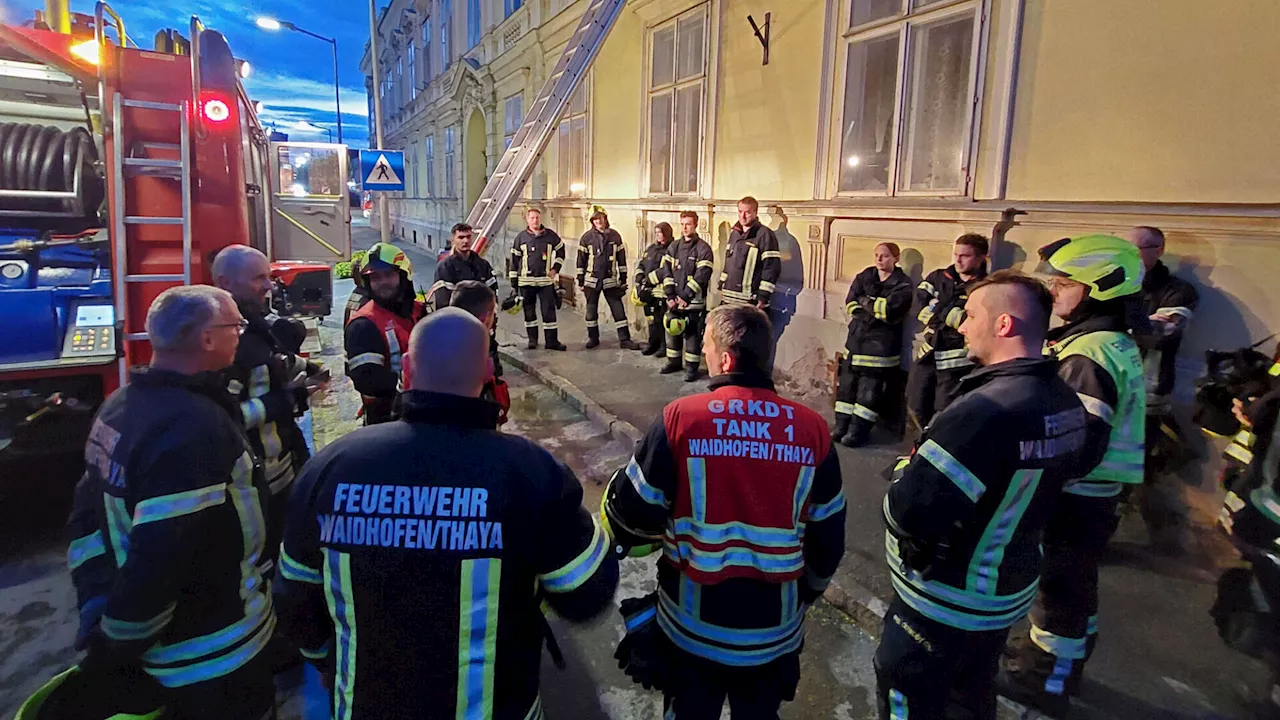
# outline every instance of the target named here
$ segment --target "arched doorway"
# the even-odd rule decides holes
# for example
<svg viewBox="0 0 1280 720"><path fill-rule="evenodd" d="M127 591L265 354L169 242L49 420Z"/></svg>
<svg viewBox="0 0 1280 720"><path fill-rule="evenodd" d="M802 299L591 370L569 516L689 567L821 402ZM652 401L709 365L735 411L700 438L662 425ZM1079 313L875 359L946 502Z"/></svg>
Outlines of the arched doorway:
<svg viewBox="0 0 1280 720"><path fill-rule="evenodd" d="M462 209L463 214L468 213L481 195L487 179L486 137L484 116L479 109L473 109L464 128L464 205Z"/></svg>

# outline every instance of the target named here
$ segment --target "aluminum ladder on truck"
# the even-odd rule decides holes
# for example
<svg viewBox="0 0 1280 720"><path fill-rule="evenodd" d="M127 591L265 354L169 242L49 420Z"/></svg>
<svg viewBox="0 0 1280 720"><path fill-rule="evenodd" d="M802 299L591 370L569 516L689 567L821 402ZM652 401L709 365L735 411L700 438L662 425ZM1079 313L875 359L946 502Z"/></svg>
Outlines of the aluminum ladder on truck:
<svg viewBox="0 0 1280 720"><path fill-rule="evenodd" d="M555 131L556 126L574 91L578 88L625 5L626 0L589 0L589 4L558 62L526 114L520 127L499 162L467 219L479 235L475 250L483 255L489 241L501 227Z"/></svg>
<svg viewBox="0 0 1280 720"><path fill-rule="evenodd" d="M188 101L172 104L126 99L117 91L112 98L112 149L110 161L113 185L112 212L113 253L115 258L113 279L117 320L124 328L125 352L119 360L120 384L126 385L129 360L127 343L148 340L148 334L135 328L130 333L128 306L130 285L141 283L178 283L190 286L192 274L192 252L191 105ZM181 227L182 255L182 272L178 274L138 274L129 272L129 232L132 227L157 226ZM181 216L127 215L126 171L133 175L146 175L171 179L181 183ZM131 142L125 133L124 113L127 109L178 113L179 143ZM154 151L177 154L177 159L162 159L148 156Z"/></svg>

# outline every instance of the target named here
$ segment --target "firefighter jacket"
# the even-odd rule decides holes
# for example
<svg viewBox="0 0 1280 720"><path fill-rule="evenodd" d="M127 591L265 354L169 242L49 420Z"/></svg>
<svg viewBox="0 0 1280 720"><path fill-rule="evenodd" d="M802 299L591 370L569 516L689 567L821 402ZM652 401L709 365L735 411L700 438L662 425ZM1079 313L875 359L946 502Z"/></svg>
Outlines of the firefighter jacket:
<svg viewBox="0 0 1280 720"><path fill-rule="evenodd" d="M916 316L923 326L916 360L932 356L937 370L949 370L971 367L974 363L968 356L964 338L958 331L964 317L964 307L967 300L969 287L987 276L985 264L980 268L972 280L964 281L953 264L947 268L932 271L917 287L916 298L922 308Z"/></svg>
<svg viewBox="0 0 1280 720"><path fill-rule="evenodd" d="M910 280L901 269L895 268L889 278L881 281L878 269L872 266L858 274L850 286L846 299L845 311L851 316L845 349L850 367L883 368L899 368L902 345L903 322L912 304L912 290Z"/></svg>
<svg viewBox="0 0 1280 720"><path fill-rule="evenodd" d="M607 228L602 232L593 227L582 236L576 255L577 283L585 289L601 290L624 288L627 283L626 270L627 266L625 246L619 233L611 228Z"/></svg>
<svg viewBox="0 0 1280 720"><path fill-rule="evenodd" d="M580 623L611 607L620 572L603 529L582 506L582 486L569 469L532 441L495 431L497 406L479 399L414 391L405 393L403 420L354 431L321 450L301 473L288 516L276 589L283 627L308 658L335 671L335 718L491 718L505 720L540 717L539 666L545 623L539 604L544 600L563 618Z"/></svg>
<svg viewBox="0 0 1280 720"><path fill-rule="evenodd" d="M1142 362L1139 351L1122 318L1113 316L1096 316L1057 328L1050 332L1047 350L1061 362L1061 376L1078 394L1088 413L1093 432L1107 438L1105 454L1098 465L1067 488L1067 492L1083 496L1110 497L1120 494L1123 484L1142 484L1145 453L1146 393Z"/></svg>
<svg viewBox="0 0 1280 720"><path fill-rule="evenodd" d="M381 422L391 418L395 401L399 393L404 364L404 354L408 350L410 334L414 325L426 314L422 302L404 300L397 305L409 311L394 311L375 299L353 314L345 329L345 346L349 375L357 391L361 394L366 414L370 422Z"/></svg>
<svg viewBox="0 0 1280 720"><path fill-rule="evenodd" d="M1186 325L1191 319L1198 304L1198 293L1189 283L1174 276L1163 262L1159 262L1144 274L1141 295L1146 316L1161 315L1172 317L1172 322L1156 324L1151 335L1138 338L1143 354L1148 379L1147 386L1152 393L1159 396L1169 395L1173 391L1176 375L1176 359Z"/></svg>
<svg viewBox="0 0 1280 720"><path fill-rule="evenodd" d="M633 281L638 295L642 301L648 303L661 298L662 272L670 243L666 245L654 242L648 246L640 257L636 267Z"/></svg>
<svg viewBox="0 0 1280 720"><path fill-rule="evenodd" d="M781 273L781 255L775 232L757 220L744 229L739 222L733 226L729 237L723 271L720 276L719 285L723 298L728 302L755 304L761 302L767 305L776 289L776 283Z"/></svg>
<svg viewBox="0 0 1280 720"><path fill-rule="evenodd" d="M484 283L497 294L498 288L498 281L490 263L475 252L469 252L464 256L452 251L437 266L435 273L435 280L428 293L428 302L432 303L435 309L449 308L452 293L457 283L470 280Z"/></svg>
<svg viewBox="0 0 1280 720"><path fill-rule="evenodd" d="M694 655L730 666L761 665L801 648L804 632L803 623L808 604L823 592L843 556L846 506L838 457L832 447L826 422L806 406L780 397L767 377L735 373L712 378L709 392L671 402L639 442L609 508L610 527L628 528L640 535L662 538L657 623L676 646Z"/></svg>
<svg viewBox="0 0 1280 720"><path fill-rule="evenodd" d="M544 227L540 233L535 235L526 228L516 236L508 262L508 274L512 287L548 287L553 285L550 275L551 272L559 273L565 261L565 245L561 238L552 230Z"/></svg>
<svg viewBox="0 0 1280 720"><path fill-rule="evenodd" d="M295 420L307 410L307 392L305 387L291 389L287 387L299 373L311 374L318 370L318 366L286 350L272 329L273 316L263 315L261 311L245 303L239 303L240 311L249 323L240 339L234 364L225 371L227 389L239 403L239 413L256 456L262 460L265 476L273 496L286 491L294 479L295 471L305 462L309 455L305 440Z"/></svg>
<svg viewBox="0 0 1280 720"><path fill-rule="evenodd" d="M903 602L930 619L962 630L980 632L1007 628L1025 616L1036 594L1041 560L1039 542L1066 481L1080 477L1089 465L1085 411L1075 393L1057 374L1057 362L1046 359L1017 359L977 369L960 382L961 396L936 417L889 489L882 508L886 523L886 554L894 589Z"/></svg>
<svg viewBox="0 0 1280 720"><path fill-rule="evenodd" d="M688 304L688 310L697 311L706 309L709 284L712 278L714 266L714 256L710 245L696 235L690 238L681 238L668 244L663 269L660 273L664 293L668 299L683 298Z"/></svg>
<svg viewBox="0 0 1280 720"><path fill-rule="evenodd" d="M193 376L151 369L133 371L130 384L110 395L97 413L85 450L85 472L77 486L69 525L71 532L68 560L81 614L82 630L91 636L90 653L101 651L121 662L136 662L163 687L184 687L219 678L244 666L266 647L277 624L271 597L259 567L267 541L263 507L269 492L240 423L240 409L216 372Z"/></svg>
<svg viewBox="0 0 1280 720"><path fill-rule="evenodd" d="M349 296L344 309L343 328L348 323L352 314L371 301L371 294L368 288L360 285L357 285Z"/></svg>

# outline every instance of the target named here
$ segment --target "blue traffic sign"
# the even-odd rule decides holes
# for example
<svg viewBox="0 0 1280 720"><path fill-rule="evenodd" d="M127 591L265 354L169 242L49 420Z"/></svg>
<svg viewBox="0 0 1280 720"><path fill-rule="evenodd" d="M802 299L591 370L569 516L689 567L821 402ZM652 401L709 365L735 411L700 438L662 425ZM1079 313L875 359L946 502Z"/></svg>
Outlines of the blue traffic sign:
<svg viewBox="0 0 1280 720"><path fill-rule="evenodd" d="M390 191L405 191L404 153L399 151L373 150L360 150L361 181L364 190Z"/></svg>

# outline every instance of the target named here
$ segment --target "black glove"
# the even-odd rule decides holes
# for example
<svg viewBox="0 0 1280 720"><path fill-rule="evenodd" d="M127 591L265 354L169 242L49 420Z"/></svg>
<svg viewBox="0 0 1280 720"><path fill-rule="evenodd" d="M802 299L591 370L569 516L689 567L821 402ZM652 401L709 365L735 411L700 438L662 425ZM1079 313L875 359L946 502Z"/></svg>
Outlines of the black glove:
<svg viewBox="0 0 1280 720"><path fill-rule="evenodd" d="M621 601L620 610L627 630L614 655L620 669L635 682L648 689L663 689L666 683L667 663L667 639L655 620L658 598L655 592L641 598L628 598Z"/></svg>

